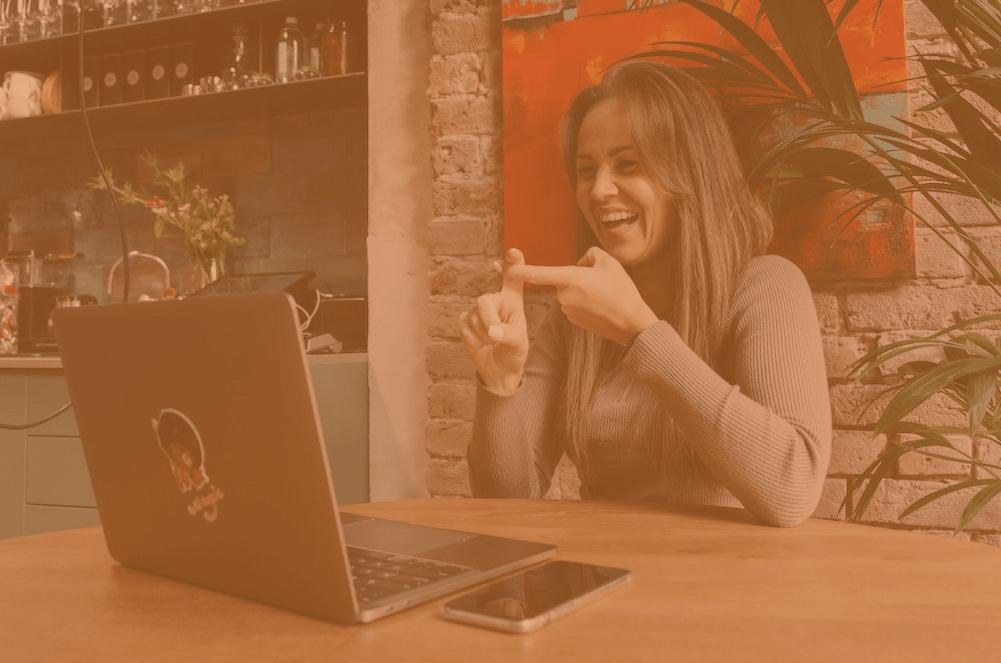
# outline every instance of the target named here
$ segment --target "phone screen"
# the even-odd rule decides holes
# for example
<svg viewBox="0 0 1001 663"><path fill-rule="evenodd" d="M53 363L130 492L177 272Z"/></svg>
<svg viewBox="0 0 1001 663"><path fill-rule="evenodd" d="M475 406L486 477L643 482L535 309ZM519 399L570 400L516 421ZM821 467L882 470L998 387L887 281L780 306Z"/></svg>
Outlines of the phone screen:
<svg viewBox="0 0 1001 663"><path fill-rule="evenodd" d="M442 608L443 616L480 625L517 631L527 631L538 627L567 612L586 600L628 580L631 574L624 569L566 561L554 561L447 602Z"/></svg>

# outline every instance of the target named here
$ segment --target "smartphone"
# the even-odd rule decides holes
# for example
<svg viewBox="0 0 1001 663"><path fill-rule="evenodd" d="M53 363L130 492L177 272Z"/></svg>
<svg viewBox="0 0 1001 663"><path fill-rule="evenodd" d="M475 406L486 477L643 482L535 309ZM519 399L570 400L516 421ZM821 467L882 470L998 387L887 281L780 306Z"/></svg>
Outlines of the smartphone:
<svg viewBox="0 0 1001 663"><path fill-rule="evenodd" d="M570 561L553 561L446 602L441 609L442 615L448 619L490 628L519 633L535 630L581 605L630 580L631 575L628 570Z"/></svg>

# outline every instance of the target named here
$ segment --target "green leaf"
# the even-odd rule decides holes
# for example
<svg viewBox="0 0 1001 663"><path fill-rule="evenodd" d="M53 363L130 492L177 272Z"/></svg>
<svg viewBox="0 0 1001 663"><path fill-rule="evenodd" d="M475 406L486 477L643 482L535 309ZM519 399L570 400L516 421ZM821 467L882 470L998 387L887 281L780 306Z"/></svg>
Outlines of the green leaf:
<svg viewBox="0 0 1001 663"><path fill-rule="evenodd" d="M796 69L818 101L826 107L836 109L839 114L846 118L861 119L863 115L853 78L825 2L821 0L760 0L762 7L779 41Z"/></svg>
<svg viewBox="0 0 1001 663"><path fill-rule="evenodd" d="M929 82L938 98L952 97L942 105L966 145L976 160L986 165L1001 163L1001 142L993 131L984 123L983 114L958 94L955 89L943 76L944 67L937 63L924 62Z"/></svg>
<svg viewBox="0 0 1001 663"><path fill-rule="evenodd" d="M753 28L724 10L701 0L680 0L707 15L736 39L739 44L769 71L776 80L799 97L805 98L806 94L796 77L768 43L761 38Z"/></svg>
<svg viewBox="0 0 1001 663"><path fill-rule="evenodd" d="M903 510L898 519L902 519L930 503L955 492L961 491L972 487L992 485L997 481L993 479L972 479L949 485L926 495L917 500Z"/></svg>
<svg viewBox="0 0 1001 663"><path fill-rule="evenodd" d="M1001 357L982 358L978 356L955 360L941 362L934 368L912 379L902 386L883 411L875 427L876 434L885 432L896 424L906 415L947 386L967 376L981 371L992 370L996 371L1001 365Z"/></svg>
<svg viewBox="0 0 1001 663"><path fill-rule="evenodd" d="M994 479L992 484L986 486L982 489L969 501L962 514L955 529L956 533L962 531L990 501L994 499L1001 491L1001 481Z"/></svg>

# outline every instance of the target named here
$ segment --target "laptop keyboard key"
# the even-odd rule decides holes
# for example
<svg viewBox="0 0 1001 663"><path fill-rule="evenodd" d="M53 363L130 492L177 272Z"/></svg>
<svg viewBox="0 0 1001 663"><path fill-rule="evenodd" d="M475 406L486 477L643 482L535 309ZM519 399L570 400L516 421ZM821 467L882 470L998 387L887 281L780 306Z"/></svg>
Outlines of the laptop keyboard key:
<svg viewBox="0 0 1001 663"><path fill-rule="evenodd" d="M348 546L348 553L357 596L360 603L371 603L395 594L407 591L429 583L463 573L466 567L399 555L394 555Z"/></svg>

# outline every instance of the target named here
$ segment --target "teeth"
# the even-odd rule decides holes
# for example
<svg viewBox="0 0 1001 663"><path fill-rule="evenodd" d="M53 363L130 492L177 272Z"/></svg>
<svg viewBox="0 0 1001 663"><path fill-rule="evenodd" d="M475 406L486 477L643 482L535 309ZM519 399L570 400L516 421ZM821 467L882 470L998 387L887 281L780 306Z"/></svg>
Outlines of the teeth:
<svg viewBox="0 0 1001 663"><path fill-rule="evenodd" d="M600 216L601 223L612 223L619 222L634 218L638 215L634 213L623 211L619 212L615 212Z"/></svg>

